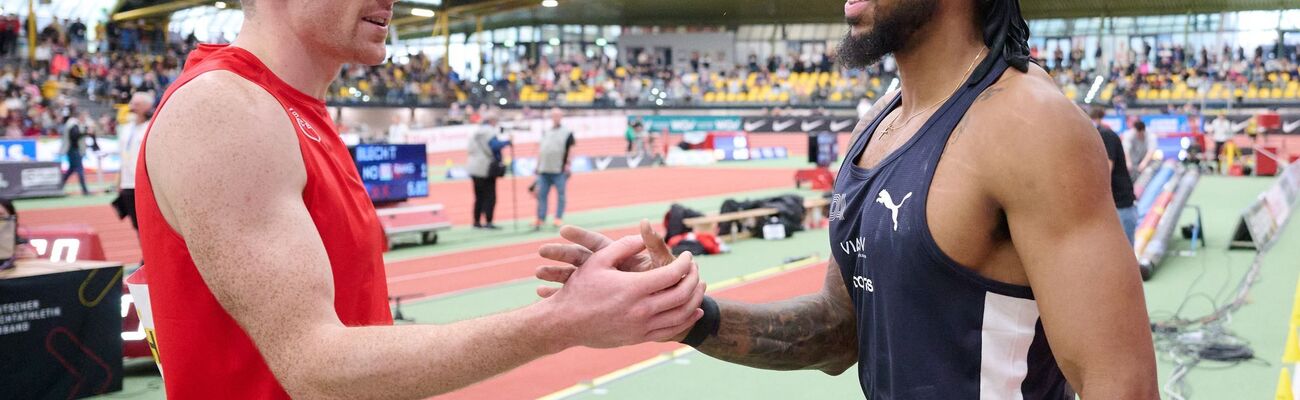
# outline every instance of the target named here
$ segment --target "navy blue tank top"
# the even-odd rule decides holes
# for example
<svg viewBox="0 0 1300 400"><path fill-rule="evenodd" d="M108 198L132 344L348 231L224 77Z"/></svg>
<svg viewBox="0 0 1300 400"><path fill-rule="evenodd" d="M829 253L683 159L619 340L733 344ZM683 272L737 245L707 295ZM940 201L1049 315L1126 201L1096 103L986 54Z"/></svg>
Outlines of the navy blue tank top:
<svg viewBox="0 0 1300 400"><path fill-rule="evenodd" d="M872 400L907 399L1062 399L1069 389L1047 343L1039 317L1038 308L1030 288L989 280L956 262L940 250L930 232L926 212L929 188L950 134L977 97L1003 74L1008 64L999 59L979 82L965 85L928 119L916 135L869 170L856 165L874 132L888 113L899 105L901 96L896 97L854 141L835 183L829 220L832 250L856 310L859 346L859 380L865 396Z"/></svg>

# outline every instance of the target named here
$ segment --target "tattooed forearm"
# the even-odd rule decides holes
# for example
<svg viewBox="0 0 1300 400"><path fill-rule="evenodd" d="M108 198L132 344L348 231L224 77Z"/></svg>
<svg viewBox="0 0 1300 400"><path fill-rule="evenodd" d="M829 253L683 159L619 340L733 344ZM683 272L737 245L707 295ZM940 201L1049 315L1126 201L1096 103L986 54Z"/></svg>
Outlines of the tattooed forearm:
<svg viewBox="0 0 1300 400"><path fill-rule="evenodd" d="M724 301L718 301L721 312L721 325L717 334L707 339L699 348L702 352L723 360L757 368L781 370L814 369L838 376L858 359L855 315L836 267L827 274L832 275L839 286L830 286L832 279L828 276L828 287L820 293L769 304L755 305Z"/></svg>

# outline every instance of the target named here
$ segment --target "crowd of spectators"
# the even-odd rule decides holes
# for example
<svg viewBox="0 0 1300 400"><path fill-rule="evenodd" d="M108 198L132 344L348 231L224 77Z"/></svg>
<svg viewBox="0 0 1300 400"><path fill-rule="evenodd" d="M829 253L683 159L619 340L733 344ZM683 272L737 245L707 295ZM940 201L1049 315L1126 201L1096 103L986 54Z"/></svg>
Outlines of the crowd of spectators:
<svg viewBox="0 0 1300 400"><path fill-rule="evenodd" d="M1120 48L1106 59L1099 48L1089 52L1079 48L1065 50L1057 48L1049 54L1033 54L1049 71L1067 94L1078 94L1076 100L1089 90L1095 78L1100 75L1113 91L1109 98L1120 107L1144 99L1140 92L1178 90L1189 92L1187 97L1240 101L1242 96L1234 89L1248 90L1252 88L1259 90L1286 89L1293 82L1300 81L1300 46L1288 48L1279 44L1281 56L1261 46L1251 50L1241 47L1203 47L1188 49L1180 45L1143 43L1135 48ZM1294 94L1282 98L1300 102ZM1169 102L1164 98L1152 98L1152 102Z"/></svg>
<svg viewBox="0 0 1300 400"><path fill-rule="evenodd" d="M59 20L40 29L34 58L28 59L16 42L25 20L10 15L0 18L0 49L4 53L0 70L0 111L5 137L56 136L66 120L83 109L97 110L89 131L93 134L111 134L114 120L110 114L112 105L126 104L135 92L148 92L159 96L179 73L184 55L194 44L193 40L161 46L141 37L141 29L132 23L108 27L102 24L95 26L100 32L92 54L88 45L86 24L79 20Z"/></svg>
<svg viewBox="0 0 1300 400"><path fill-rule="evenodd" d="M724 62L698 52L671 62L647 52L616 59L604 56L542 57L538 60L513 61L500 66L501 76L493 80L460 76L441 59L416 53L378 66L346 65L331 88L327 99L335 103L470 105L589 105L611 107L658 105L756 104L801 107L832 105L851 106L883 94L895 76L896 66L890 58L865 70L845 70L834 63L834 54L789 54L760 58L751 54L741 63ZM132 23L117 25L96 24L90 28L80 20L58 20L38 30L38 44L33 61L18 54L26 21L13 14L0 17L0 53L5 61L0 76L5 134L40 134L51 126L41 121L58 120L57 111L76 98L103 104L125 104L135 91L149 91L159 95L179 73L185 53L198 42L192 34L181 42L162 43L149 27ZM1055 48L1033 54L1068 95L1081 102L1098 75L1108 84L1098 100L1120 106L1142 100L1142 92L1172 89L1203 93L1227 84L1234 88L1285 89L1300 81L1300 49L1283 49L1281 58L1273 56L1273 49L1231 47L1186 49L1180 45L1145 45L1118 49L1105 57L1100 49ZM94 40L86 34L94 29Z"/></svg>
<svg viewBox="0 0 1300 400"><path fill-rule="evenodd" d="M846 70L833 63L834 54L808 55L792 54L761 59L751 54L743 63L718 62L698 53L672 64L644 53L622 59L574 56L557 59L543 57L538 61L507 63L500 79L463 78L443 65L442 60L416 55L406 64L389 63L371 67L356 66L345 69L335 87L332 100L352 102L423 103L498 103L501 99L528 104L574 104L616 107L659 104L759 103L804 106L812 104L855 104L861 98L877 98L895 77L896 66L890 58L866 70ZM1180 88L1204 94L1215 84L1237 88L1284 89L1293 81L1300 81L1300 49L1283 49L1281 58L1260 46L1252 51L1239 47L1185 49L1180 45L1143 45L1137 48L1121 48L1104 58L1100 49L1071 48L1040 52L1035 47L1034 55L1068 95L1081 102L1098 75L1107 83L1102 102L1123 106L1138 100L1138 91Z"/></svg>

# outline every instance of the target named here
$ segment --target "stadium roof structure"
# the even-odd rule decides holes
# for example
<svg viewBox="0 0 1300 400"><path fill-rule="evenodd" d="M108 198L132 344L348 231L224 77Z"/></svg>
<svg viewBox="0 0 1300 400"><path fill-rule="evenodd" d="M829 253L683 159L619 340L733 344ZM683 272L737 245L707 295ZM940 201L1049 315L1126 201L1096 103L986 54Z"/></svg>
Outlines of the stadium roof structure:
<svg viewBox="0 0 1300 400"><path fill-rule="evenodd" d="M642 26L665 25L725 25L788 23L826 23L840 21L843 0L558 0L558 7L541 7L541 0L402 0L397 4L393 22L402 37L432 33L439 18L413 15L411 10L421 8L447 14L451 32L461 32L514 26L558 24ZM1022 9L1028 19L1184 14L1296 8L1300 1L1294 0L1021 0ZM123 0L113 14L113 20L164 17L172 12L186 8L217 4L217 0ZM239 0L228 0L229 6L236 7Z"/></svg>

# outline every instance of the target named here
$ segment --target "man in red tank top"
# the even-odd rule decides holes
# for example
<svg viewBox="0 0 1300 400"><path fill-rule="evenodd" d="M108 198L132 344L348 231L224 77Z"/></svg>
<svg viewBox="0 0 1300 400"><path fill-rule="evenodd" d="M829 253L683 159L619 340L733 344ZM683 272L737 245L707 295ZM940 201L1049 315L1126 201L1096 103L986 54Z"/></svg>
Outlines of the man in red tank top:
<svg viewBox="0 0 1300 400"><path fill-rule="evenodd" d="M384 239L373 209L346 148L338 136L321 99L344 63L377 64L385 59L384 43L395 0L244 0L245 22L234 46L204 46L192 53L185 71L165 95L141 146L137 178L137 203L159 363L170 398L412 398L446 393L571 346L611 347L670 338L699 319L704 286L688 253L666 268L645 272L623 272L613 263L643 249L643 238L629 237L608 244L589 258L585 267L555 296L518 310L448 325L391 325L382 255Z"/></svg>

